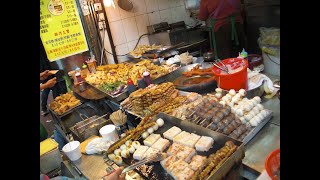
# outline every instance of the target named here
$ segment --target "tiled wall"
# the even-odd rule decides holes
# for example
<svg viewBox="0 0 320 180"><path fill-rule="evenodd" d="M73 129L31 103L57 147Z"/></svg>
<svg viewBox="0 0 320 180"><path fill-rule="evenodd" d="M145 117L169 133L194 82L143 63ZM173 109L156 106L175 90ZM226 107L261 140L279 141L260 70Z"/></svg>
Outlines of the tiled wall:
<svg viewBox="0 0 320 180"><path fill-rule="evenodd" d="M116 49L117 55L125 54L132 50L137 42L138 38L143 34L147 33L147 26L149 25L156 24L161 22L165 22L172 23L180 21L185 21L187 25L194 25L195 21L189 17L189 12L185 9L184 0L132 0L134 7L130 12L125 11L119 8L115 0L116 8L110 7L106 7L106 11L111 30L111 32ZM110 45L106 32L105 37L105 47L110 53L111 51ZM146 35L140 40L139 44L150 44ZM112 64L114 63L112 55L107 54L108 63ZM118 57L119 62L122 62L128 60L123 56Z"/></svg>

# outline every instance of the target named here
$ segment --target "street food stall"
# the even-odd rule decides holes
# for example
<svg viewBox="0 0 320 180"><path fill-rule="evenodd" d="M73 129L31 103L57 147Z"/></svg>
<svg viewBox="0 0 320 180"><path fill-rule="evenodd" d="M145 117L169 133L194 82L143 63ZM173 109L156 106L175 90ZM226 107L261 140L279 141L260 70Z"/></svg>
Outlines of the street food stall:
<svg viewBox="0 0 320 180"><path fill-rule="evenodd" d="M104 2L97 7L89 3L88 17L93 17L99 39L90 36L91 46L98 42L98 46L82 48L90 50L90 55L85 55L87 60L82 59L68 68L67 77L70 81L70 91L55 98L48 105L49 112L63 137L67 142L59 152L57 149L58 145L52 140L41 141L40 172L53 176L57 174L71 178L103 179L119 167L124 167L123 173L127 179L152 179L156 180L185 179L201 180L206 179L238 179L242 177L255 180L261 174L268 174L267 178L280 179L280 162L274 163L272 168L267 165L271 158L280 159L280 113L280 75L264 71L262 57L257 54L249 54L243 49L238 56L221 59L214 58L208 39L212 39L210 31L206 37L207 29L200 24L189 26L182 20L174 23L160 22L150 22L146 28L149 43L144 44L139 41L145 34L139 32L143 25L137 25L137 32L130 34L130 28L126 29L119 37L115 31L111 32L110 25L115 26L116 20L107 16ZM104 38L99 32L107 33L111 49L105 48ZM45 162L53 156L58 157L56 161L52 160L48 166ZM117 55L116 50L121 52L121 48L127 50L125 54ZM128 42L133 34L141 36ZM99 12L105 16L103 20L96 16ZM134 16L133 21L138 24L141 20ZM130 20L121 19L127 27ZM266 48L273 48L264 44L265 53L270 52ZM92 35L90 28L86 27L86 33ZM59 57L53 57L49 60L55 61ZM124 15L121 9L120 18Z"/></svg>

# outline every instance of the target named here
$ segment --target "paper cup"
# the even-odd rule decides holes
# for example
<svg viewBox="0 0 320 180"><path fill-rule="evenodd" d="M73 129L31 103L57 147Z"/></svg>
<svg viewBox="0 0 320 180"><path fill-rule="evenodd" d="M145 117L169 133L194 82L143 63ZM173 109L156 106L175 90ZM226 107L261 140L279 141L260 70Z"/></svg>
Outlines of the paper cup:
<svg viewBox="0 0 320 180"><path fill-rule="evenodd" d="M74 141L67 143L62 149L62 150L67 156L71 161L75 161L81 158L81 154L82 156L80 149L80 142L78 141Z"/></svg>
<svg viewBox="0 0 320 180"><path fill-rule="evenodd" d="M116 129L116 126L112 125L105 125L107 126L103 126L99 131L99 132L103 138L103 140L108 141L114 141L114 142L118 140L119 138L118 133Z"/></svg>

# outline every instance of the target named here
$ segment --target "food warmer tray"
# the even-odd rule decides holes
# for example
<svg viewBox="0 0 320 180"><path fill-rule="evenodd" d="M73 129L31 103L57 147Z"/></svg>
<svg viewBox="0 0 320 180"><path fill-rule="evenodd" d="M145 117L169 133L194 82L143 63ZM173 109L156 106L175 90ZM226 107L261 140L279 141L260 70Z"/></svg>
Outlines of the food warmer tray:
<svg viewBox="0 0 320 180"><path fill-rule="evenodd" d="M183 72L185 72L189 71L197 65L201 64L201 67L204 68L209 68L213 66L212 64L205 62L201 63L197 63L184 66L164 76L164 77L160 79L158 79L162 81L158 83L165 82L174 82L177 78L181 77ZM217 86L217 85L216 81L210 81L206 83L201 83L197 85L185 86L176 86L176 88L183 91L194 92L200 93L200 94L212 92Z"/></svg>
<svg viewBox="0 0 320 180"><path fill-rule="evenodd" d="M102 90L87 82L86 82L87 84L93 87L99 91L107 95L108 98L117 102L119 102L123 100L128 97L126 91L127 93L127 89L123 89L125 90L119 94L115 95L112 95L107 92L106 92Z"/></svg>
<svg viewBox="0 0 320 180"><path fill-rule="evenodd" d="M76 106L68 110L61 114L58 114L51 109L49 105L47 105L48 110L56 116L60 118L61 118L67 115L77 109L81 107L83 104L84 103L80 102L81 103Z"/></svg>
<svg viewBox="0 0 320 180"><path fill-rule="evenodd" d="M213 175L207 179L223 179L228 173L234 165L241 163L245 155L244 148L244 144L241 142L219 133L192 123L187 121L184 121L175 117L168 115L164 113L159 113L154 119L162 118L165 121L164 126L161 127L153 133L160 134L163 138L163 133L167 130L174 126L181 128L181 130L197 134L201 136L208 136L214 139L213 149L212 147L208 152L201 152L197 151L197 154L202 155L208 156L224 146L225 142L231 141L238 146L237 150L223 163ZM160 162L155 162L157 163L152 163L140 166L135 169L140 175L147 179L162 180L174 180L161 166ZM131 154L129 158L123 158L123 162L128 165L138 162L132 158ZM143 140L141 137L138 141L143 145ZM146 168L147 172L144 172L141 170ZM172 144L171 140L168 141ZM164 152L168 151L166 149Z"/></svg>
<svg viewBox="0 0 320 180"><path fill-rule="evenodd" d="M126 109L123 110L130 114L135 116L141 118L141 119L145 117L140 115L139 115L136 113L130 110ZM183 96L188 96L186 95L190 94L190 92L180 91L179 90L179 94Z"/></svg>
<svg viewBox="0 0 320 180"><path fill-rule="evenodd" d="M269 121L272 117L273 116L273 112L269 110L265 109L269 112L268 116L263 119L256 127L252 129L248 135L243 139L243 144L245 145L260 131Z"/></svg>

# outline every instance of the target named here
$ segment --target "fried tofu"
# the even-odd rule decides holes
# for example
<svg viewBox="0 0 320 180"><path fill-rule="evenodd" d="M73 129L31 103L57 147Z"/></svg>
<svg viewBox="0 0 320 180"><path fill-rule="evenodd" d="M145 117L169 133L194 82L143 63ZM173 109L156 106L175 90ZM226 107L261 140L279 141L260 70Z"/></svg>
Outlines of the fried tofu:
<svg viewBox="0 0 320 180"><path fill-rule="evenodd" d="M202 168L203 169L206 164L206 162L207 158L204 156L197 155L193 156L189 165L189 166L192 170L197 171L199 168L201 172Z"/></svg>
<svg viewBox="0 0 320 180"><path fill-rule="evenodd" d="M182 130L179 128L175 126L172 127L165 132L163 134L164 138L166 138L170 140L173 140L174 137L179 134Z"/></svg>
<svg viewBox="0 0 320 180"><path fill-rule="evenodd" d="M153 134L149 135L143 142L144 142L144 145L151 147L161 136L158 134Z"/></svg>
<svg viewBox="0 0 320 180"><path fill-rule="evenodd" d="M212 146L214 142L213 138L206 136L201 136L201 137L195 145L196 150L199 151L208 151L211 147L212 149Z"/></svg>
<svg viewBox="0 0 320 180"><path fill-rule="evenodd" d="M162 152L170 145L170 141L166 139L162 138L160 138L150 147L157 149Z"/></svg>
<svg viewBox="0 0 320 180"><path fill-rule="evenodd" d="M134 152L133 157L134 159L138 160L142 160L144 156L146 151L147 151L149 147L147 146L140 145L138 149Z"/></svg>

